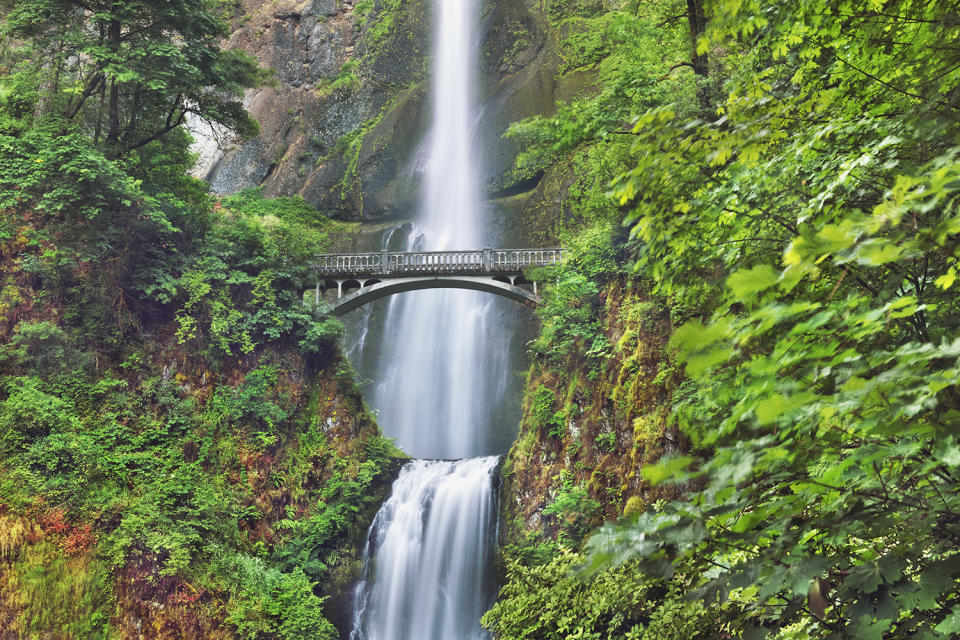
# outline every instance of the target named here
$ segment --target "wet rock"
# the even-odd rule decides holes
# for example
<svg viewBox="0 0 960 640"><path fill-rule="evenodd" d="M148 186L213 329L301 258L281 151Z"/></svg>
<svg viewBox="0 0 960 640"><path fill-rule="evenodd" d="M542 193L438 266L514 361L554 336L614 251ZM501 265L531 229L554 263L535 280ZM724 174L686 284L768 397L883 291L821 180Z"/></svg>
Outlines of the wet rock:
<svg viewBox="0 0 960 640"><path fill-rule="evenodd" d="M339 10L337 0L314 0L310 5L310 14L313 15L328 17L335 15Z"/></svg>
<svg viewBox="0 0 960 640"><path fill-rule="evenodd" d="M208 178L211 185L211 191L218 194L230 194L246 188L256 186L262 182L269 172L271 164L263 155L265 144L261 139L252 139L233 152L229 152L225 155L214 165Z"/></svg>
<svg viewBox="0 0 960 640"><path fill-rule="evenodd" d="M208 179L216 193L226 194L259 185L267 196L299 194L333 218L374 222L409 217L417 202L419 184L415 154L425 134L429 117L427 66L430 53L430 0L377 0L361 21L353 3L340 0L243 0L243 18L238 20L227 46L246 50L276 72L275 83L249 92L247 106L261 126L261 134L250 140L223 140L201 126L194 129L201 158L194 175ZM487 192L501 198L528 191L538 184L540 175L522 175L513 168L519 145L501 136L512 121L534 115L553 113L555 101L579 89L578 81L556 80L556 58L551 49L548 25L533 0L486 0L482 9L480 82L481 118L479 126ZM512 206L499 211L494 204L495 218L517 218L524 209Z"/></svg>

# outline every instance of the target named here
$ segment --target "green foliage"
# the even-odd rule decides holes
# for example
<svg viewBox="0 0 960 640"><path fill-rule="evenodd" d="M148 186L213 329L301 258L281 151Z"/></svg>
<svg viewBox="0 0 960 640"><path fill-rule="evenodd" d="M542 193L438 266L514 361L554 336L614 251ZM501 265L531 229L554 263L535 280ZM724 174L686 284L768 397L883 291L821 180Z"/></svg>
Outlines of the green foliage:
<svg viewBox="0 0 960 640"><path fill-rule="evenodd" d="M229 540L237 535L235 518L231 518L220 493L206 478L200 466L195 463L179 465L166 470L164 476L149 484L140 487L141 492L125 510L121 521L104 544L104 552L114 567L123 566L132 551L152 554L158 563L160 575L173 575L185 572L198 557L210 540Z"/></svg>
<svg viewBox="0 0 960 640"><path fill-rule="evenodd" d="M82 5L58 0L21 1L3 16L2 29L8 43L0 57L0 205L5 213L0 228L0 239L20 241L18 267L42 279L42 291L62 293L65 324L80 329L82 341L116 346L137 323L143 294L168 293L191 243L201 241L209 226L206 186L186 175L194 160L188 149L191 140L182 126L187 116L221 124L242 134L254 133L256 124L240 105L241 90L259 81L259 71L249 55L219 49L226 27L216 15L216 3L199 0L168 2L95 2Z"/></svg>
<svg viewBox="0 0 960 640"><path fill-rule="evenodd" d="M683 567L691 571L693 593L735 612L743 637L866 638L937 638L955 635L960 562L956 528L960 403L956 390L960 349L955 337L960 315L955 293L960 145L954 101L960 90L955 3L886 2L882 7L843 1L793 3L717 2L699 51L736 47L743 55L727 58L728 94L712 119L692 119L682 105L657 107L640 116L634 127L633 162L615 184L615 194L629 211L636 269L688 319L671 341L689 377L677 393L672 418L693 444L692 455L669 458L643 472L650 483L685 482L686 500L673 502L595 535L589 544L597 567L635 557L650 574L667 576Z"/></svg>
<svg viewBox="0 0 960 640"><path fill-rule="evenodd" d="M74 431L77 425L76 419L72 414L70 404L57 396L47 393L38 379L33 377L9 377L5 380L6 396L0 407L0 447L9 450L18 450L52 433Z"/></svg>
<svg viewBox="0 0 960 640"><path fill-rule="evenodd" d="M31 222L30 241L38 244L56 238L59 244L71 248L78 260L102 260L122 242L122 233L163 235L171 227L157 203L143 192L136 179L124 173L116 163L108 161L99 151L90 147L88 137L72 124L52 122L39 126L19 135L0 135L0 207L12 213L8 222L23 221L29 213ZM144 219L137 219L134 211L142 213Z"/></svg>
<svg viewBox="0 0 960 640"><path fill-rule="evenodd" d="M561 547L544 558L543 550L509 549L506 561L506 581L494 606L483 618L483 624L499 638L563 638L675 640L716 637L718 625L702 602L685 600L680 580L666 581L649 578L634 563L603 571L588 583L575 576L574 569L584 561L584 556Z"/></svg>
<svg viewBox="0 0 960 640"><path fill-rule="evenodd" d="M554 499L543 509L543 515L554 517L561 527L561 539L568 544L577 546L593 525L593 520L600 515L601 504L590 496L585 488L576 484L571 473L565 470L556 479L559 483Z"/></svg>
<svg viewBox="0 0 960 640"><path fill-rule="evenodd" d="M542 334L529 345L533 351L546 357L549 361L559 364L572 357L584 357L593 365L591 375L598 375L600 367L609 356L611 345L601 330L598 294L602 285L619 271L616 259L618 248L612 239L612 231L609 225L600 224L567 237L565 260L562 265L545 270L549 273L541 281L553 280L554 284L544 290L544 303L536 310L542 321Z"/></svg>
<svg viewBox="0 0 960 640"><path fill-rule="evenodd" d="M957 3L860 3L842 0L787 3L758 0L706 3L708 26L692 52L679 42L692 32L680 2L631 3L635 16L604 15L601 7L557 0L545 8L560 32L563 72L593 70L599 86L595 95L560 106L555 115L514 124L510 131L527 145L516 169L533 175L559 163L572 168L567 245L612 212L626 219L634 277L649 286L658 304L668 305L678 329L670 344L687 377L672 396L672 420L692 447L641 469L645 482L686 499L632 511L630 520L593 535L589 543L594 570L625 561L637 571L669 580L682 576L686 593L718 608L725 638L943 638L956 635L960 574L956 525L960 410L957 282L960 137L956 104L960 90ZM580 251L570 250L566 264L548 275L557 284L544 292L542 333L533 350L562 371L574 356L607 353L593 300L612 272L572 262ZM711 84L725 89L715 95L683 70L710 55ZM505 638L538 636L537 626L524 618L523 625L500 627ZM612 177L613 207L589 184ZM547 509L554 516L578 497L568 489ZM527 600L514 614L536 618L545 606ZM617 60L616 37L628 43L631 60ZM516 577L517 594L534 582Z"/></svg>
<svg viewBox="0 0 960 640"><path fill-rule="evenodd" d="M240 638L247 640L258 640L266 634L285 640L333 640L338 637L336 629L322 614L323 599L313 593L314 585L299 568L287 573L268 566L260 559L247 556L230 556L219 560L218 573L229 577L237 590L237 596L228 603L227 620L236 630Z"/></svg>
<svg viewBox="0 0 960 640"><path fill-rule="evenodd" d="M657 29L655 17L615 11L592 17L569 17L559 29L566 34L559 48L564 61L560 71L567 72L584 67L596 67L600 89L595 95L577 98L559 107L553 116L537 116L512 124L506 134L521 141L524 150L517 159L517 167L542 167L583 145L598 146L602 154L610 153L615 156L630 143L620 137L629 130L628 124L636 112L672 100L688 101L694 84L683 78L671 76L671 67L685 55L676 42L687 36L677 26Z"/></svg>
<svg viewBox="0 0 960 640"><path fill-rule="evenodd" d="M339 319L329 315L321 321L312 323L307 330L303 339L298 343L302 352L308 356L326 359L339 342L345 333L345 327Z"/></svg>
<svg viewBox="0 0 960 640"><path fill-rule="evenodd" d="M67 333L50 321L20 322L14 329L8 343L0 345L0 359L9 373L18 372L31 376L48 378L54 374L67 374L85 369L91 364L88 357L73 347Z"/></svg>
<svg viewBox="0 0 960 640"><path fill-rule="evenodd" d="M580 17L572 17L557 25L558 31L567 34L560 43L560 55L564 60L560 73L575 69L588 68L605 59L610 53L610 38L606 35L616 14L603 14L597 17L588 18Z"/></svg>
<svg viewBox="0 0 960 640"><path fill-rule="evenodd" d="M309 355L320 363L329 358L341 333L335 320L316 321L312 310L304 306L301 293L313 284L312 259L327 243L327 234L317 229L317 223L327 220L300 198L264 199L258 190L248 190L223 200L213 226L182 275L168 280L153 291L158 301L166 304L181 296L186 298L176 313L179 342L209 345L211 355L251 354L257 345L269 340L296 339Z"/></svg>
<svg viewBox="0 0 960 640"><path fill-rule="evenodd" d="M262 188L255 187L242 190L235 194L221 199L219 204L225 209L247 217L266 219L276 218L285 222L313 227L309 232L326 226L331 222L315 208L299 196L294 196L266 198L262 195ZM320 243L322 237L317 237L314 242Z"/></svg>
<svg viewBox="0 0 960 640"><path fill-rule="evenodd" d="M279 372L277 365L263 365L247 373L242 384L237 386L227 385L218 386L207 406L207 416L217 427L228 426L235 429L242 425L263 436L272 443L276 441L277 428L290 417L290 411L284 407L291 401L278 393Z"/></svg>
<svg viewBox="0 0 960 640"><path fill-rule="evenodd" d="M549 0L545 7L549 16L552 20L557 22L572 16L577 17L583 17L595 15L603 10L604 4L602 0Z"/></svg>
<svg viewBox="0 0 960 640"><path fill-rule="evenodd" d="M373 484L390 464L393 457L393 451L383 447L384 441L374 439L367 445L368 459L363 462L351 473L344 460L339 460L332 476L321 491L313 514L308 518L282 520L277 527L285 532L288 541L274 553L276 563L288 571L302 570L311 580L321 581L326 578L330 567L338 559L338 549L350 527L354 525L357 515L377 500L371 491Z"/></svg>
<svg viewBox="0 0 960 640"><path fill-rule="evenodd" d="M393 450L381 442L342 458L325 443L317 416L298 401L317 369L335 360L342 324L303 302L303 291L313 286L312 260L326 244L328 221L300 198L264 199L258 189L213 201L206 184L186 176L195 159L183 121L188 116L227 126L243 136L257 128L240 103L241 90L260 76L250 56L218 48L226 28L217 16L233 1L69 3L56 0L31 0L2 8L4 45L0 53L0 253L0 509L0 608L16 617L13 636L109 638L123 584L178 585L212 600L196 606L198 615L228 621L244 638L335 638L337 633L322 614L321 584L306 576L280 548L297 548L299 534L324 562L335 563L335 540L354 531ZM265 483L267 472L281 500L324 501L313 517L290 510L279 534ZM285 369L298 359L278 356L300 346L308 365L304 372ZM256 368L236 357L258 349L265 354Z"/></svg>
<svg viewBox="0 0 960 640"><path fill-rule="evenodd" d="M595 439L595 442L598 448L603 451L610 452L615 451L617 444L617 434L612 431L598 434Z"/></svg>
<svg viewBox="0 0 960 640"><path fill-rule="evenodd" d="M23 44L9 53L17 70L34 67L32 60L42 59L48 62L37 73L41 79L36 105L29 116L51 116L86 122L94 143L110 158L120 158L153 142L181 126L188 115L218 123L246 135L257 131L256 123L243 108L239 99L243 88L254 85L260 78L257 66L248 54L220 49L219 40L227 35L226 25L218 18L216 5L206 0L132 1L117 3L107 0L95 0L80 7L62 0L30 0L17 3L5 18L4 34Z"/></svg>
<svg viewBox="0 0 960 640"><path fill-rule="evenodd" d="M97 522L96 533L62 545L96 543L96 568L46 555L38 567L16 558L15 588L28 595L42 582L43 566L68 584L52 587L28 609L25 619L37 632L59 627L85 629L89 638L108 633L111 601L96 589L111 589L115 572L143 565L165 579L185 581L225 598L227 619L243 637L334 638L337 634L322 614L319 580L329 580L328 567L335 564L346 537L362 534L361 512L374 502L374 486L398 453L389 441L377 438L364 442L363 453L343 459L330 450L318 423L290 440L290 430L299 428L302 418L294 415L293 401L283 393L279 367L265 364L248 372L238 386L218 385L202 408L183 392L174 372L143 380L135 389L110 376L71 376L53 369L48 381L32 376L4 376L0 420L3 445L0 490L6 508L30 509L45 503L60 505L63 521ZM294 484L316 483L318 458L330 460L332 476L318 487L298 486L296 496L317 506L308 514L290 512L275 527L277 539L267 550L259 543L259 559L248 558L242 528L265 517L248 502L245 485L230 479L238 449L250 452L264 447L263 435L270 435L272 445L287 437L291 462L275 467L280 489L288 476ZM25 324L14 352L33 354L37 346L59 348L64 332L50 323ZM134 354L124 364L128 371L142 370L143 361ZM66 592L75 595L69 606L57 604ZM74 611L82 611L86 626L73 621Z"/></svg>
<svg viewBox="0 0 960 640"><path fill-rule="evenodd" d="M529 414L529 419L532 425L537 428L542 428L549 424L554 409L555 401L555 395L553 391L546 387L541 385L535 391L531 399Z"/></svg>

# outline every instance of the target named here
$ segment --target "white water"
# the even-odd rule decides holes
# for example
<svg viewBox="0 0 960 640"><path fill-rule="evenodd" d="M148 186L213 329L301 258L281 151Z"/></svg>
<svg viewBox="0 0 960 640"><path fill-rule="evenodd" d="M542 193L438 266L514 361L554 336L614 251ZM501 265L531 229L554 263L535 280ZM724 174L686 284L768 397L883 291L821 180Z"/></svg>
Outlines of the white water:
<svg viewBox="0 0 960 640"><path fill-rule="evenodd" d="M496 511L493 496L493 481L497 457L487 457L456 461L415 461L406 466L394 484L392 495L378 513L372 526L365 557L368 575L357 587L355 617L351 640L470 640L487 637L479 624L480 617L490 605L490 541L495 538Z"/></svg>
<svg viewBox="0 0 960 640"><path fill-rule="evenodd" d="M494 336L490 308L497 304L488 294L442 289L408 293L390 299L380 351L379 384L374 387L370 402L379 412L379 424L406 452L421 458L460 458L491 453L488 436L494 408L502 403L502 390L498 389L508 368L508 344ZM473 141L476 118L474 86L477 53L475 35L478 10L476 0L436 0L434 8L434 68L432 92L433 122L427 143L421 216L408 240L408 250L476 249L485 247L484 224Z"/></svg>
<svg viewBox="0 0 960 640"><path fill-rule="evenodd" d="M493 482L497 457L470 458L494 452L490 435L499 409L508 395L509 340L495 336L494 297L474 292L441 289L408 293L391 299L384 320L383 340L378 351L377 382L371 397L382 429L410 454L424 458L463 458L455 461L419 460L406 465L371 527L365 554L365 577L356 590L352 640L479 640L487 637L478 620L491 603L491 559L496 541L496 513ZM409 250L482 249L486 241L472 141L475 122L474 73L477 55L474 33L478 16L477 0L434 0L434 29L433 124L427 143L421 217L408 239ZM357 341L368 341L364 329Z"/></svg>

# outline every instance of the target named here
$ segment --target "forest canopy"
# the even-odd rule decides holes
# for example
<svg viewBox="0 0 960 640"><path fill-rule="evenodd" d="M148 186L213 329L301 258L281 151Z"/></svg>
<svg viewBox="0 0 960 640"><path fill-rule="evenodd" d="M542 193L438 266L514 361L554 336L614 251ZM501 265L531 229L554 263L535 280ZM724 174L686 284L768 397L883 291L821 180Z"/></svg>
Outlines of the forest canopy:
<svg viewBox="0 0 960 640"><path fill-rule="evenodd" d="M957 284L960 229L960 4L946 2L816 0L812 2L722 1L633 3L606 14L604 39L637 52L626 66L612 67L614 47L599 65L604 82L598 95L560 108L555 116L519 122L510 132L532 144L521 160L531 166L566 157L599 180L614 202L581 196L572 211L580 228L622 222L627 233L610 235L608 243L577 243L545 307L543 336L533 345L550 366L568 367L583 358L601 375L616 346L602 341L599 306L589 310L590 291L623 277L616 269L591 270L610 249L630 256L631 272L669 312L675 325L670 351L685 373L670 393L670 422L690 446L640 470L649 484L683 500L664 499L588 538L588 575L624 563L621 574L655 576L714 608L720 629L655 637L834 638L948 638L960 633L960 440L960 352ZM520 553L515 580L535 580L542 590L570 588L545 574L549 566ZM497 631L522 628L512 584L488 621ZM644 616L620 621L620 629L644 637Z"/></svg>

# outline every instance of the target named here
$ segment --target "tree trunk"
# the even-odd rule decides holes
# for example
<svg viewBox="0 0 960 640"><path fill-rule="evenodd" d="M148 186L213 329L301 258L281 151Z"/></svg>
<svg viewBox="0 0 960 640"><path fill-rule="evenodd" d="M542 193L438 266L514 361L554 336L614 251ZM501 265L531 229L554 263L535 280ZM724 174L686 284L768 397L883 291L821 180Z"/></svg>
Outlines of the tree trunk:
<svg viewBox="0 0 960 640"><path fill-rule="evenodd" d="M108 147L114 146L119 144L120 136L120 130L119 95L120 89L119 84L115 78L110 80L110 86L108 110L108 133L105 142ZM121 24L115 17L110 23L108 31L108 43L113 47L119 49L121 37Z"/></svg>
<svg viewBox="0 0 960 640"><path fill-rule="evenodd" d="M692 66L694 72L700 79L698 83L697 94L702 108L706 109L710 108L710 103L706 81L709 76L709 63L707 54L698 54L698 40L705 32L707 22L703 6L703 0L687 0L687 13L691 42Z"/></svg>

